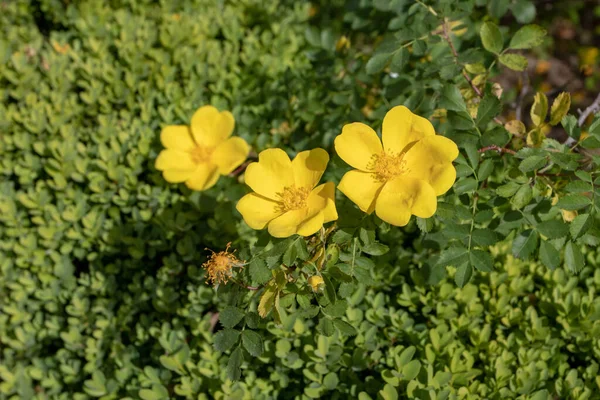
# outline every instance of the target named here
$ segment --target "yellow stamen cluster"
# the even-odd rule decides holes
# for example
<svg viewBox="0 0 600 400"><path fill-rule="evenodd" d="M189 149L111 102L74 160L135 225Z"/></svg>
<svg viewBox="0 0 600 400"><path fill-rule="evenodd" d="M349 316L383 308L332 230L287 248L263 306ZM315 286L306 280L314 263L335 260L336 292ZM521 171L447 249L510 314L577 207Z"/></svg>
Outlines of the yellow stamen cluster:
<svg viewBox="0 0 600 400"><path fill-rule="evenodd" d="M380 182L386 182L391 179L406 172L406 163L403 159L405 153L395 154L392 152L385 152L373 155L368 167L373 173L375 179Z"/></svg>
<svg viewBox="0 0 600 400"><path fill-rule="evenodd" d="M299 188L293 187L285 187L283 192L277 194L280 200L279 206L282 212L287 212L287 211L300 209L306 207L306 201L310 193L310 189L303 187Z"/></svg>
<svg viewBox="0 0 600 400"><path fill-rule="evenodd" d="M209 249L212 253L207 261L202 266L207 272L208 276L206 282L210 281L212 285L223 283L223 284L227 283L232 274L232 267L240 267L244 264L233 254L235 251L230 253L229 250L231 243L228 243L225 250L217 253Z"/></svg>
<svg viewBox="0 0 600 400"><path fill-rule="evenodd" d="M201 146L199 144L198 146L194 148L191 152L192 161L196 164L200 164L208 162L213 151L213 148Z"/></svg>

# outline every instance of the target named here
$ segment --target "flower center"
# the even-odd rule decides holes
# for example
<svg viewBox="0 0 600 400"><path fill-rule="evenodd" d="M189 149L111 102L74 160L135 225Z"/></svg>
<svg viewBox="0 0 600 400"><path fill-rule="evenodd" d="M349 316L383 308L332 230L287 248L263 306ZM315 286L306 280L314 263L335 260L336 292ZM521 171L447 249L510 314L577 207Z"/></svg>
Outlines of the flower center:
<svg viewBox="0 0 600 400"><path fill-rule="evenodd" d="M291 187L285 187L282 193L277 193L280 199L280 208L283 212L300 209L306 207L306 201L311 190L305 187L297 188L293 186Z"/></svg>
<svg viewBox="0 0 600 400"><path fill-rule="evenodd" d="M373 173L375 179L380 182L385 182L407 172L406 163L403 159L405 153L394 154L393 152L384 152L382 153L373 155L368 167Z"/></svg>
<svg viewBox="0 0 600 400"><path fill-rule="evenodd" d="M197 147L190 151L191 157L192 157L192 161L196 164L200 164L208 162L210 158L213 151L213 147L206 147L199 145Z"/></svg>

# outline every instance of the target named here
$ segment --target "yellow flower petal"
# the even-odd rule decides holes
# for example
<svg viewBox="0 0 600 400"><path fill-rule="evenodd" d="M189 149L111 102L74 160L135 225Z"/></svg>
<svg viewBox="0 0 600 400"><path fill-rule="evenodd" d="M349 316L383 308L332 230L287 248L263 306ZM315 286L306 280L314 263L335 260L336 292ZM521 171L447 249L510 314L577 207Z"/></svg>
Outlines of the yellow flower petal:
<svg viewBox="0 0 600 400"><path fill-rule="evenodd" d="M428 137L418 142L412 147L408 151L404 157L409 176L426 181L434 188L436 195L440 195L448 191L452 186L456 178L456 171L451 162L458 157L458 149L455 143L451 140L442 136L437 135Z"/></svg>
<svg viewBox="0 0 600 400"><path fill-rule="evenodd" d="M314 234L319 231L319 229L323 226L324 220L324 211L319 211L318 213L307 219L302 222L297 228L296 233L302 236L309 236Z"/></svg>
<svg viewBox="0 0 600 400"><path fill-rule="evenodd" d="M338 186L338 189L343 193L360 208L364 212L371 214L375 208L375 201L384 183L375 180L372 173L364 172L356 170L353 170L346 173L343 177Z"/></svg>
<svg viewBox="0 0 600 400"><path fill-rule="evenodd" d="M195 169L196 165L194 164L190 153L184 152L179 150L167 149L161 151L158 156L155 162L155 167L157 170L164 171L169 169L186 170L191 170Z"/></svg>
<svg viewBox="0 0 600 400"><path fill-rule="evenodd" d="M292 162L293 173L296 187L305 187L311 189L316 186L327 166L329 159L329 154L323 149L317 148L315 149L298 153Z"/></svg>
<svg viewBox="0 0 600 400"><path fill-rule="evenodd" d="M209 147L214 147L228 138L232 134L235 124L233 116L229 111L219 112L214 106L203 106L196 111L192 117L191 122L191 132L197 144Z"/></svg>
<svg viewBox="0 0 600 400"><path fill-rule="evenodd" d="M341 134L336 137L334 143L336 151L341 158L347 163L353 167L365 171L367 171L373 155L381 153L383 149L379 138L373 129L366 125L361 123L352 123L344 126Z"/></svg>
<svg viewBox="0 0 600 400"><path fill-rule="evenodd" d="M284 188L294 186L294 176L291 162L287 154L282 149L268 149L260 152L258 162L253 163L248 166L245 173L245 182L254 191L263 196L273 200L278 200L278 193L282 193Z"/></svg>
<svg viewBox="0 0 600 400"><path fill-rule="evenodd" d="M249 152L249 146L242 138L234 137L235 138L230 138L218 145L212 155L212 161L218 166L220 174L225 175L230 173L245 161Z"/></svg>
<svg viewBox="0 0 600 400"><path fill-rule="evenodd" d="M391 224L397 226L404 226L409 222L411 214L424 218L430 217L435 213L437 206L437 199L434 190L429 184L424 181L410 177L404 176L400 176L386 183L377 199L375 211L378 217Z"/></svg>
<svg viewBox="0 0 600 400"><path fill-rule="evenodd" d="M409 143L419 140L427 136L435 135L434 129L430 121L424 118L412 113L409 109L404 106L398 106L391 109L384 117L382 129L382 138L385 151L398 154L402 152Z"/></svg>
<svg viewBox="0 0 600 400"><path fill-rule="evenodd" d="M204 163L198 165L191 175L185 182L187 187L193 190L199 191L203 191L208 189L212 187L217 181L219 177L218 168L212 164Z"/></svg>
<svg viewBox="0 0 600 400"><path fill-rule="evenodd" d="M335 186L333 182L327 182L327 183L320 185L311 191L307 200L307 204L309 209L308 215L314 214L314 210L323 211L323 223L333 221L338 219L338 216L335 204Z"/></svg>
<svg viewBox="0 0 600 400"><path fill-rule="evenodd" d="M236 205L236 209L241 213L246 224L252 228L257 230L264 229L268 222L282 214L278 209L278 203L268 199L255 193L249 193L241 198Z"/></svg>
<svg viewBox="0 0 600 400"><path fill-rule="evenodd" d="M175 125L171 125L163 128L160 135L160 139L162 144L165 148L170 149L185 151L189 151L193 150L196 146L193 140L190 130L189 126Z"/></svg>
<svg viewBox="0 0 600 400"><path fill-rule="evenodd" d="M167 182L172 183L180 183L185 181L191 177L194 173L195 169L168 169L163 172L163 177Z"/></svg>
<svg viewBox="0 0 600 400"><path fill-rule="evenodd" d="M306 219L307 209L298 209L289 211L274 219L268 223L268 231L271 236L279 238L285 238L297 233L298 226Z"/></svg>

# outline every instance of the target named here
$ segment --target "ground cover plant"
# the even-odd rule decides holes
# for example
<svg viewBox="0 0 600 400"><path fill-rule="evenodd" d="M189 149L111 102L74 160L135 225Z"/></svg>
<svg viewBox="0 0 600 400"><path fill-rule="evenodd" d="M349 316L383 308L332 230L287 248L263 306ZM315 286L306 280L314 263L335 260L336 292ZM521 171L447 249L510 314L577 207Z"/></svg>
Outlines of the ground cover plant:
<svg viewBox="0 0 600 400"><path fill-rule="evenodd" d="M598 217L600 123L599 6L585 1L547 3L527 0L397 0L315 1L117 0L111 1L17 0L0 2L0 399L269 399L273 398L444 399L600 399L600 268Z"/></svg>

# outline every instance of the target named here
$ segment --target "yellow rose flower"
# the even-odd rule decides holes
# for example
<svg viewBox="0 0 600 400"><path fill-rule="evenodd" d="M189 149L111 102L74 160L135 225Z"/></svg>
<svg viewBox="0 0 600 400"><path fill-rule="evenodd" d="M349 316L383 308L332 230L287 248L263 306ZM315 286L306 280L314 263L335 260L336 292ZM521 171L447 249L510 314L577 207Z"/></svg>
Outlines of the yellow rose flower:
<svg viewBox="0 0 600 400"><path fill-rule="evenodd" d="M363 123L354 123L343 126L342 134L335 138L335 149L342 159L356 169L346 173L338 186L339 190L354 202L363 211L370 214L374 211L379 218L395 226L405 226L413 215L424 218L431 217L437 209L437 196L449 191L456 178L456 171L451 162L458 156L458 149L455 143L446 137L436 135L432 124L426 119L414 114L405 106L397 106L390 110L383 119L382 136L383 144L373 129Z"/></svg>
<svg viewBox="0 0 600 400"><path fill-rule="evenodd" d="M190 189L202 191L211 188L217 181L220 175L225 175L230 173L245 161L249 152L249 146L242 138L236 137L230 138L235 125L233 115L227 111L219 112L214 106L203 106L196 111L192 117L190 126L177 125L167 126L162 130L160 138L165 150L161 151L155 162L155 168L163 172L164 179L171 183L177 183L184 182Z"/></svg>
<svg viewBox="0 0 600 400"><path fill-rule="evenodd" d="M315 276L311 276L308 280L308 283L311 287L314 292L316 292L319 290L320 286L324 284L324 281L322 277L317 275L313 275Z"/></svg>
<svg viewBox="0 0 600 400"><path fill-rule="evenodd" d="M335 196L335 185L331 182L316 186L327 166L329 155L325 150L319 148L308 151L299 152L292 162L282 149L268 149L261 152L257 161L247 167L245 174L245 182L254 192L246 195L239 200L236 207L248 225L254 229L263 229L267 227L271 235L279 238L288 237L294 234L309 236L315 233L326 223L338 219L334 200Z"/></svg>

